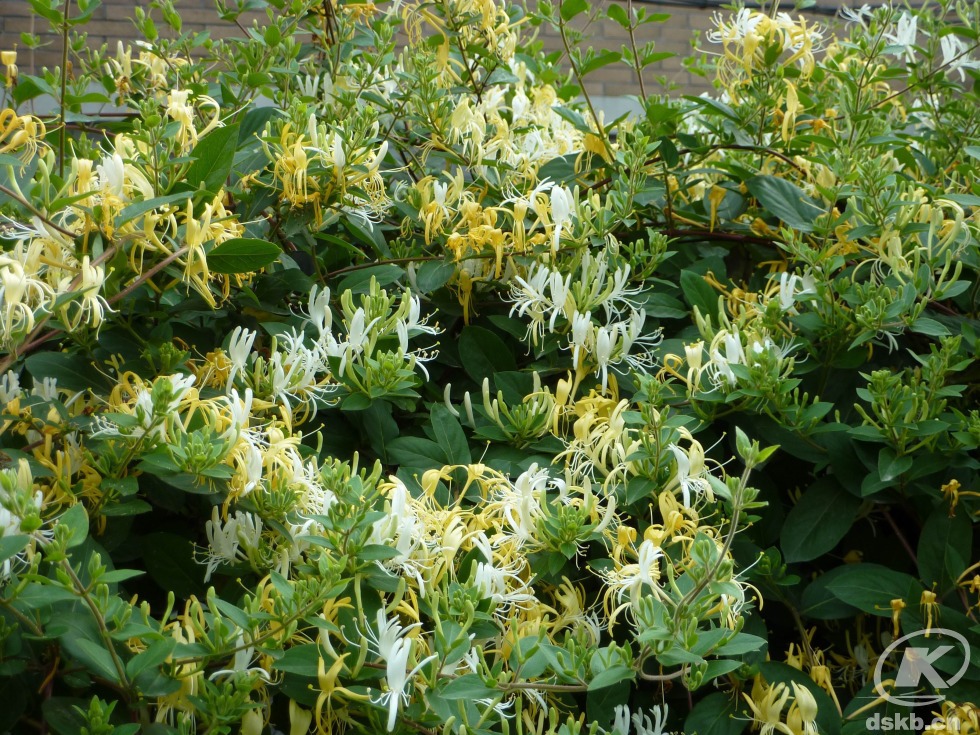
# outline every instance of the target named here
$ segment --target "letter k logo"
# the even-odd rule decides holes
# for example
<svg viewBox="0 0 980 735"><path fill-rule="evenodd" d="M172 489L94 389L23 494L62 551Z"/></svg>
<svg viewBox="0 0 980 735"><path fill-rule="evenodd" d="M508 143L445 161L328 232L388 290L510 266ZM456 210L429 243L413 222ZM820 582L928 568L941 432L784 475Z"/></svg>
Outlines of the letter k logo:
<svg viewBox="0 0 980 735"><path fill-rule="evenodd" d="M918 685L920 678L924 676L932 687L939 689L949 687L948 683L937 673L932 664L954 648L948 645L938 647L930 652L927 648L912 647L906 648L894 684L899 687L914 687Z"/></svg>

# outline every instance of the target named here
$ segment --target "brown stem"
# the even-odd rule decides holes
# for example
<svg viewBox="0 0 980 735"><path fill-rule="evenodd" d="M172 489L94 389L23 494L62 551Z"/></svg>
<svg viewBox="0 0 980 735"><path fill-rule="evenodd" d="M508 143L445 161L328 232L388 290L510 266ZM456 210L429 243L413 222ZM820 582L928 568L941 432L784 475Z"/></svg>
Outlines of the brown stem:
<svg viewBox="0 0 980 735"><path fill-rule="evenodd" d="M76 237L76 233L70 231L59 226L49 219L39 210L15 192L4 185L0 185L0 192L13 199L37 217L44 223L72 240Z"/></svg>
<svg viewBox="0 0 980 735"><path fill-rule="evenodd" d="M883 515L913 563L917 569L918 565L917 555L891 515L887 509L883 511Z"/></svg>
<svg viewBox="0 0 980 735"><path fill-rule="evenodd" d="M137 288L168 266L180 257L188 252L188 247L184 246L173 253L162 261L151 268L144 273L135 281L124 289L106 300L110 303L115 303L129 295Z"/></svg>
<svg viewBox="0 0 980 735"><path fill-rule="evenodd" d="M69 37L69 20L71 5L71 0L67 0L64 11L62 35L61 85L60 94L60 120L61 128L59 136L59 177L64 178L64 172L67 134L66 119L66 107Z"/></svg>
<svg viewBox="0 0 980 735"><path fill-rule="evenodd" d="M642 68L638 55L634 32L635 28L633 22L633 0L627 0L627 13L629 21L628 31L630 44L633 57L633 63L638 79L640 91L644 106L646 105L647 95L645 87Z"/></svg>

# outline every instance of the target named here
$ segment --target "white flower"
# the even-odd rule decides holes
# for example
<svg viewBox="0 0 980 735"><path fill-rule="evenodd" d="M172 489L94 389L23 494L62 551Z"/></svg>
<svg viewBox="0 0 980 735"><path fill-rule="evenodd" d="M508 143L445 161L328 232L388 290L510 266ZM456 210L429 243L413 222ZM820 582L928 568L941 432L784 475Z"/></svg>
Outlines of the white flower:
<svg viewBox="0 0 980 735"><path fill-rule="evenodd" d="M251 645L245 645L243 634L239 633L236 640L236 650L234 654L231 668L217 671L211 674L209 679L213 680L221 676L235 677L252 673L256 673L267 682L272 681L269 674L263 667L251 665L255 655L255 647Z"/></svg>
<svg viewBox="0 0 980 735"><path fill-rule="evenodd" d="M606 392L608 381L608 367L612 358L614 348L616 344L615 331L611 330L607 327L601 327L596 330L595 358L598 366L598 371L601 375L601 380L602 390Z"/></svg>
<svg viewBox="0 0 980 735"><path fill-rule="evenodd" d="M624 705L617 705L614 710L614 719L612 731L612 735L629 735L630 729L630 714L628 706Z"/></svg>
<svg viewBox="0 0 980 735"><path fill-rule="evenodd" d="M891 45L900 47L906 58L907 62L911 64L915 61L915 45L917 34L917 17L904 11L897 23L893 33L884 33L884 38Z"/></svg>
<svg viewBox="0 0 980 735"><path fill-rule="evenodd" d="M316 327L318 335L318 340L323 340L324 336L329 333L332 325L332 315L329 305L331 294L330 288L321 288L317 285L314 285L311 290L309 300L309 318L311 323Z"/></svg>
<svg viewBox="0 0 980 735"><path fill-rule="evenodd" d="M634 713L632 717L633 724L636 728L636 735L667 735L664 729L668 710L667 704L653 706L650 711L653 716L653 721L649 715L645 715L641 712Z"/></svg>
<svg viewBox="0 0 980 735"><path fill-rule="evenodd" d="M262 532L262 522L260 518L249 513L239 511L224 524L220 521L219 508L215 506L212 512L212 518L206 524L206 533L209 543L205 581L206 583L222 563L232 564L249 559L246 552L257 550Z"/></svg>
<svg viewBox="0 0 980 735"><path fill-rule="evenodd" d="M574 210L574 200L571 192L567 187L553 186L550 193L551 212L554 225L554 230L552 246L553 250L557 250L563 228L571 223L572 219L571 215Z"/></svg>
<svg viewBox="0 0 980 735"><path fill-rule="evenodd" d="M506 484L500 492L502 510L502 514L519 542L524 543L534 540L537 519L542 515L540 500L548 485L550 480L546 469L539 469L537 463L533 463L529 469L520 475L514 483L513 488Z"/></svg>
<svg viewBox="0 0 980 735"><path fill-rule="evenodd" d="M11 370L4 374L0 379L0 406L4 406L12 400L22 395L22 391L20 387L18 375Z"/></svg>
<svg viewBox="0 0 980 735"><path fill-rule="evenodd" d="M250 356L254 342L258 333L238 326L231 334L227 352L231 365L225 389L226 393L230 392L233 383L238 374L244 370Z"/></svg>
<svg viewBox="0 0 980 735"><path fill-rule="evenodd" d="M125 200L125 194L124 190L125 182L125 165L121 155L115 153L110 157L104 157L97 168L97 173L104 191L113 196L121 200Z"/></svg>
<svg viewBox="0 0 980 735"><path fill-rule="evenodd" d="M980 60L970 59L968 52L970 47L958 36L949 34L940 38L940 44L944 65L951 71L958 71L961 82L965 79L964 68L980 69Z"/></svg>
<svg viewBox="0 0 980 735"><path fill-rule="evenodd" d="M383 610L379 610L377 617L378 625L378 635L370 634L370 640L377 648L378 655L386 662L386 677L388 691L381 694L374 700L375 704L387 705L388 709L387 731L392 732L395 726L400 704L407 704L409 700L407 687L422 668L438 656L433 654L425 658L409 672L408 667L414 639L406 638L404 634L421 624L403 627L395 619L387 620Z"/></svg>
<svg viewBox="0 0 980 735"><path fill-rule="evenodd" d="M570 344L573 352L573 369L578 369L580 354L588 353L590 338L593 332L593 328L590 311L583 314L575 312L572 318L572 327Z"/></svg>
<svg viewBox="0 0 980 735"><path fill-rule="evenodd" d="M873 13L872 8L866 4L858 8L852 8L844 6L839 9L840 16L850 23L857 23L866 28L865 20L871 17Z"/></svg>

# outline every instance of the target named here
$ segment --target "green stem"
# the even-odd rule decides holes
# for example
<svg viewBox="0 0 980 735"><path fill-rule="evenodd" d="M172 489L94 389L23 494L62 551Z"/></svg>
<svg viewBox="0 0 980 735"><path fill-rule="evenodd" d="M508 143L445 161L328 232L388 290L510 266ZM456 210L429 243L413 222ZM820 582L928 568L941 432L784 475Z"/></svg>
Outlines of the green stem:
<svg viewBox="0 0 980 735"><path fill-rule="evenodd" d="M67 0L64 11L62 31L61 87L60 92L60 118L61 128L59 134L59 177L64 179L64 172L66 153L67 130L66 117L66 104L68 65L69 31L70 27L69 20L71 5L71 0Z"/></svg>

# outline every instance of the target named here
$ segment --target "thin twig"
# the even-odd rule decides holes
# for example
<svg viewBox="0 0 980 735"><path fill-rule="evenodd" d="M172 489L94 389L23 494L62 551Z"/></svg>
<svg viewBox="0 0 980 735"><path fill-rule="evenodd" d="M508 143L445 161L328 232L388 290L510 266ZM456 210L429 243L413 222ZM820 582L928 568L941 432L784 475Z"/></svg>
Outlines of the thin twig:
<svg viewBox="0 0 980 735"><path fill-rule="evenodd" d="M15 192L4 185L0 185L0 192L13 199L41 220L44 224L49 226L67 237L73 239L76 237L76 233L70 231L58 225L49 219L39 210Z"/></svg>
<svg viewBox="0 0 980 735"><path fill-rule="evenodd" d="M180 257L188 252L188 246L184 246L173 253L162 261L158 263L144 273L131 284L108 299L108 303L115 303L129 295L144 283L171 264Z"/></svg>
<svg viewBox="0 0 980 735"><path fill-rule="evenodd" d="M635 30L633 20L633 0L627 0L627 13L629 21L628 31L630 44L633 58L633 65L637 74L641 96L645 108L647 99L642 68L638 54L634 32Z"/></svg>

